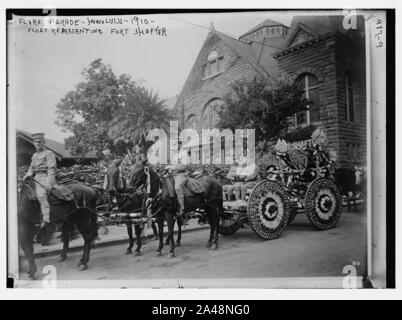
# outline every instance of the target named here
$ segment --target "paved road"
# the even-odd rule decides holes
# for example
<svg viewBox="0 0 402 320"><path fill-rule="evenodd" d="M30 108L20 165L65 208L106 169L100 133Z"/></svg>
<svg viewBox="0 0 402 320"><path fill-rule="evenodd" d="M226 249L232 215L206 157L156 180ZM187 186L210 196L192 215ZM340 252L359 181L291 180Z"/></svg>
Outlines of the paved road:
<svg viewBox="0 0 402 320"><path fill-rule="evenodd" d="M44 265L56 265L58 280L101 280L146 279L230 278L298 277L319 276L343 276L342 271L343 267L356 261L360 262L358 273L362 273L365 267L366 227L366 215L362 213L350 213L346 212L342 217L337 227L327 231L314 231L305 216L300 214L295 220L285 231L279 239L268 241L261 240L249 229L242 229L233 235L220 238L220 248L216 251L207 250L204 246L208 236L208 230L194 231L183 235L182 246L176 249L176 258L168 258L168 248L165 247L163 257L156 257L157 241L150 241L143 247L142 256L138 257L124 255L126 244L121 244L93 249L88 270L80 272L75 268L81 254L80 252L71 253L67 261L57 264L58 257L53 256L37 259L38 270L42 270ZM39 280L44 276L38 273ZM21 267L26 271L26 264Z"/></svg>

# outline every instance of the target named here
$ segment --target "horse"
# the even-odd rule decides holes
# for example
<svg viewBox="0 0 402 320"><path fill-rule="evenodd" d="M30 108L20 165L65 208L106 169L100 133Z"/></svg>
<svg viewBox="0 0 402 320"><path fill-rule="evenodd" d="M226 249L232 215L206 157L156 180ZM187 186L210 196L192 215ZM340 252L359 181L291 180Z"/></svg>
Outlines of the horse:
<svg viewBox="0 0 402 320"><path fill-rule="evenodd" d="M144 168L137 171L132 177L130 185L135 191L132 195L126 195L118 200L118 209L128 212L135 209L141 208L145 209L147 205L147 197L151 199L148 203L150 209L156 216L158 222L159 234L159 246L156 254L160 256L163 246L163 219L167 219L168 229L168 236L170 247L169 256L174 257L175 244L173 240L174 224L174 219L178 208L175 196L172 192L174 189L174 180L172 176L160 177L153 169L148 166L144 166ZM210 226L210 234L206 246L214 250L218 249L218 236L219 214L223 212L222 185L214 178L210 176L201 176L196 179L204 185L205 191L203 194L194 194L187 188L185 192L185 213L199 209L204 209ZM136 255L140 254L141 245L140 232L136 229L137 244Z"/></svg>
<svg viewBox="0 0 402 320"><path fill-rule="evenodd" d="M63 262L67 259L67 255L69 248L69 239L70 231L75 225L84 238L83 254L77 266L81 271L87 269L90 256L91 241L97 237L96 196L94 190L80 183L72 183L67 185L74 195L74 201L66 201L58 199L50 192L48 199L50 206L51 219L55 222L62 222L62 237L63 247L59 262ZM34 257L33 239L36 233L37 226L41 220L41 211L39 202L32 196L34 191L28 182L20 182L18 190L18 208L17 212L18 218L18 229L19 243L29 264L28 275L30 279L35 279L35 275L37 268Z"/></svg>
<svg viewBox="0 0 402 320"><path fill-rule="evenodd" d="M106 191L109 205L111 206L113 202L122 194L127 194L132 190L128 186L130 182L131 178L126 179L121 176L121 173L125 166L135 168L135 162L131 154L129 154L123 159L118 159L114 161L114 164L109 166L106 171L106 176L107 182L106 187ZM126 254L131 254L134 243L133 234L133 226L132 222L126 221L126 226L130 244L126 251ZM159 234L154 222L152 222L152 227L155 238ZM131 172L131 176L134 174ZM138 230L135 231L138 232Z"/></svg>
<svg viewBox="0 0 402 320"><path fill-rule="evenodd" d="M144 188L145 184L140 185L134 184L134 188L130 188L133 192L119 193L116 195L117 205L117 210L121 212L136 212L145 213L149 207L153 212L153 215L156 219L158 227L159 243L157 251L157 256L161 256L163 247L163 235L164 221L167 221L168 231L168 239L173 239L170 242L170 246L169 257L175 257L173 235L175 219L175 215L177 210L177 206L175 198L170 197L168 184L171 183L173 186L173 181L169 179L159 179L159 176L153 171L149 173L151 178L150 189L150 194L148 195L147 190ZM144 224L142 223L135 222L133 223L126 223L129 239L129 246L126 251L126 254L131 254L134 245L133 228L134 223L134 227L136 240L136 248L134 252L135 257L141 254L142 241L141 243L141 235ZM151 199L152 197L156 197L154 202L150 203L148 199ZM136 180L135 175L133 175L134 181Z"/></svg>
<svg viewBox="0 0 402 320"><path fill-rule="evenodd" d="M110 205L111 205L114 199L116 194L122 190L126 189L125 179L121 179L120 170L120 165L125 162L124 159L117 159L113 161L113 164L108 166L106 172L106 188L107 200L109 204Z"/></svg>

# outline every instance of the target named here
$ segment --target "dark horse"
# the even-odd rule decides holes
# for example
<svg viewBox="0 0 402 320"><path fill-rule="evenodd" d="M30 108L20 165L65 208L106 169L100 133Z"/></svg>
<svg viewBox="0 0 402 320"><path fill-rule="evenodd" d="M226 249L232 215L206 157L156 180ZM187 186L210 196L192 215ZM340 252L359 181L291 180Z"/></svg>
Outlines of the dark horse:
<svg viewBox="0 0 402 320"><path fill-rule="evenodd" d="M173 240L174 225L177 209L177 202L174 193L172 195L172 190L174 190L174 180L172 176L160 177L149 167L145 165L144 169L138 170L133 176L130 184L134 191L133 193L118 196L118 206L120 211L129 212L140 209L145 211L148 205L152 215L156 216L159 232L159 245L157 251L157 255L161 255L163 247L163 234L164 220L167 220L168 232L167 240L169 240L170 245L169 256L174 257L175 244ZM215 178L208 176L202 176L197 178L203 185L205 189L205 194L194 194L188 188L185 193L185 202L186 212L194 211L196 209L203 209L207 217L210 227L210 235L206 246L216 250L218 246L218 234L219 214L223 211L222 196L222 186ZM140 255L141 243L141 225L135 225L136 241L137 239L136 255ZM130 251L133 243L132 235L129 234L130 240ZM147 171L148 171L150 176L148 180ZM148 181L149 181L150 188L148 188Z"/></svg>
<svg viewBox="0 0 402 320"><path fill-rule="evenodd" d="M115 206L113 202L118 198L121 199L125 195L132 193L132 188L127 186L126 180L121 177L121 165L128 165L133 167L131 169L130 182L132 177L136 170L136 165L134 165L132 160L126 162L122 159L118 159L113 162L113 164L108 166L106 173L107 184L106 185L106 190L108 199L109 207L112 208ZM126 254L131 254L134 243L133 232L133 225L132 221L127 219L125 222L127 228L127 232L130 240L130 244L126 251ZM157 237L158 232L155 224L152 220L152 226L154 237ZM134 208L130 206L131 213L135 208L137 211L141 211L142 207ZM134 232L141 234L142 230L137 228ZM133 193L132 196L136 196Z"/></svg>
<svg viewBox="0 0 402 320"><path fill-rule="evenodd" d="M62 234L63 248L59 262L63 261L67 258L67 254L69 247L69 239L70 231L75 225L83 237L84 241L83 254L78 264L79 270L85 270L89 261L91 244L92 240L97 237L96 195L93 189L79 183L72 183L67 186L73 193L75 201L63 201L50 194L48 198L51 209L51 221L62 223ZM18 196L18 232L20 245L28 261L29 266L28 274L31 279L35 279L35 274L37 270L34 257L33 240L40 221L41 214L40 205L36 199L31 201L33 190L27 182L19 184Z"/></svg>

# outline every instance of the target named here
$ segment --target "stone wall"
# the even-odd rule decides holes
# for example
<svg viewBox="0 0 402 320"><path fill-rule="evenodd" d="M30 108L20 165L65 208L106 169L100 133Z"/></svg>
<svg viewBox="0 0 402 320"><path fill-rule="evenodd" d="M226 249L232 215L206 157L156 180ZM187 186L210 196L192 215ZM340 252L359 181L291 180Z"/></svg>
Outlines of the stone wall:
<svg viewBox="0 0 402 320"><path fill-rule="evenodd" d="M288 51L283 51L275 56L281 71L295 80L304 73L309 73L315 76L319 83L319 100L311 111L316 113L310 125L322 128L328 137L330 148L335 149L338 155L338 167L352 167L356 165L365 165L366 153L365 143L366 139L366 103L364 41L364 37L354 34L347 34L333 33L295 47ZM195 115L197 120L197 130L201 129L202 125L201 120L205 106L213 99L223 99L230 90L230 84L237 80L243 79L250 80L256 77L266 77L267 73L261 70L245 57L240 55L223 41L217 34L210 33L200 51L198 56L179 97L173 112L179 123L179 128L184 128L189 117ZM353 92L356 118L354 122L349 122L346 117L346 95L345 72L350 72L353 79ZM210 77L205 76L204 70L208 53L215 49L222 58L223 71Z"/></svg>
<svg viewBox="0 0 402 320"><path fill-rule="evenodd" d="M364 164L365 158L366 118L364 51L364 42L353 41L348 37L338 34L334 34L310 45L301 47L283 55L279 54L277 58L281 70L295 80L304 73L313 74L319 82L319 120L311 124L321 127L327 135L330 147L336 149L338 156L338 167L350 167L357 165ZM354 101L356 110L356 122L348 122L346 118L346 98L345 75L346 70L352 72L353 76Z"/></svg>
<svg viewBox="0 0 402 320"><path fill-rule="evenodd" d="M250 80L256 77L262 77L262 73L243 57L239 55L227 45L222 40L219 36L212 34L207 39L200 52L190 73L176 104L175 111L180 127L184 128L187 120L194 114L197 118L197 130L201 129L202 125L201 121L203 112L206 105L213 99L223 99L226 94L230 92L230 84L237 80L245 79ZM210 77L205 77L204 70L208 53L213 50L216 50L220 56L223 56L223 72Z"/></svg>

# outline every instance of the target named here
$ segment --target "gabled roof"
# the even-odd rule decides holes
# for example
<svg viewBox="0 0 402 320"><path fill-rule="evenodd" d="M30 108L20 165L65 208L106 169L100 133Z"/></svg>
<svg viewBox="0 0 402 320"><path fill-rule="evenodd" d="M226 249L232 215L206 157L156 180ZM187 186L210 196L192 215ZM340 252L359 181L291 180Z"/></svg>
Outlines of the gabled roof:
<svg viewBox="0 0 402 320"><path fill-rule="evenodd" d="M193 72L198 72L197 69L200 66L196 63L201 57L201 53L203 52L204 48L212 37L218 37L227 48L233 51L235 55L242 58L252 66L256 71L261 73L264 77L275 76L277 75L278 65L277 61L272 57L272 53L276 51L276 47L273 49L267 39L267 45L262 46L262 44L257 45L257 43L249 44L215 30L213 28L208 34L206 39L203 44L184 84L178 97L178 99L173 110L177 110L183 102L181 98L184 91L191 87L190 83L198 83L193 87L198 87L202 86L202 79L195 80L191 76Z"/></svg>
<svg viewBox="0 0 402 320"><path fill-rule="evenodd" d="M240 55L243 57L248 58L249 60L257 62L257 58L252 48L249 44L246 43L226 35L220 32L216 31L213 32L218 35L223 41L233 49Z"/></svg>
<svg viewBox="0 0 402 320"><path fill-rule="evenodd" d="M364 37L364 18L361 16L357 16L357 26L356 30L345 29L343 26L344 15L320 16L312 15L310 16L297 16L293 17L286 41L284 43L281 49L274 54L274 57L278 57L310 45L314 43L319 42L334 36L339 33L342 34L351 34L360 38Z"/></svg>
<svg viewBox="0 0 402 320"><path fill-rule="evenodd" d="M295 16L292 20L288 34L289 38L296 28L300 27L298 26L303 26L303 30L315 36L321 36L332 32L339 31L345 31L342 25L343 20L344 16L339 15L327 16L319 16L314 15L310 16Z"/></svg>
<svg viewBox="0 0 402 320"><path fill-rule="evenodd" d="M299 41L301 34L304 38L308 39L312 39L316 37L316 35L303 24L298 24L292 31L286 39L283 44L282 49L284 49L293 46L295 43L295 41Z"/></svg>
<svg viewBox="0 0 402 320"><path fill-rule="evenodd" d="M344 17L340 15L326 16L319 16L314 15L310 16L295 16L292 20L286 41L283 45L282 49L289 47L295 39L298 33L301 31L307 34L312 38L321 37L333 33L337 32L346 33L347 31L342 24Z"/></svg>
<svg viewBox="0 0 402 320"><path fill-rule="evenodd" d="M285 39L281 37L274 37L270 38L266 38L261 42L252 42L251 45L258 58L258 62L270 75L276 77L279 73L279 66L277 61L273 58L273 54L277 52L279 47L280 49L283 45Z"/></svg>
<svg viewBox="0 0 402 320"><path fill-rule="evenodd" d="M242 35L239 37L241 38L259 29L264 27L277 26L283 26L287 28L289 28L288 27L281 23L273 20L271 19L267 19L265 20Z"/></svg>
<svg viewBox="0 0 402 320"><path fill-rule="evenodd" d="M278 50L270 44L269 39L264 40L264 44L262 43L253 43L249 44L216 31L214 31L224 42L242 57L251 63L263 73L266 75L276 76L278 70L279 70L277 61L271 55Z"/></svg>

